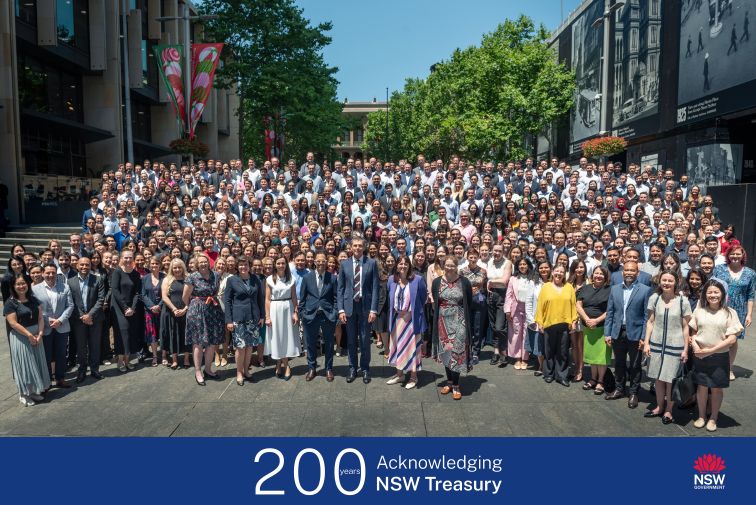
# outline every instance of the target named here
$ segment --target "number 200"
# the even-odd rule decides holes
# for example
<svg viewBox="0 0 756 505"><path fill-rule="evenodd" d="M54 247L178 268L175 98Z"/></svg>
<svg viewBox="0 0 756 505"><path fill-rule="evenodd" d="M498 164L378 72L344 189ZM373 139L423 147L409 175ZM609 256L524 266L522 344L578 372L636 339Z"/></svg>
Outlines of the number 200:
<svg viewBox="0 0 756 505"><path fill-rule="evenodd" d="M304 448L297 455L294 462L294 482L297 489L301 494L308 496L316 495L322 490L325 480L325 465L323 457L320 452L312 448ZM349 496L355 495L361 491L364 486L365 480L365 462L361 453L355 449L351 448L347 448L340 451L334 462L334 468L333 472L335 484L338 490L343 494ZM358 485L355 489L351 491L344 489L340 481L339 469L341 460L343 456L350 453L353 454L358 458L360 466L360 480ZM299 468L300 462L303 456L308 453L314 455L318 461L319 471L319 478L317 486L312 490L306 490L301 486L299 474ZM278 449L272 448L266 448L261 450L256 454L254 462L259 463L262 456L266 454L275 454L278 458L278 465L270 472L259 479L254 490L256 495L285 495L285 490L262 490L263 483L281 471L284 465L284 455Z"/></svg>

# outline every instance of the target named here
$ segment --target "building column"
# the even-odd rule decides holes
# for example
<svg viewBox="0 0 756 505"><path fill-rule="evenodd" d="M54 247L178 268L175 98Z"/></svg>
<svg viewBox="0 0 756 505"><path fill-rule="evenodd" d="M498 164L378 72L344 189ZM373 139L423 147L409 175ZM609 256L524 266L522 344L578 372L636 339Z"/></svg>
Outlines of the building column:
<svg viewBox="0 0 756 505"><path fill-rule="evenodd" d="M3 154L0 158L0 182L8 187L8 208L5 212L5 216L13 224L19 224L23 218L22 180L23 166L23 159L21 153L20 132L20 121L18 97L18 77L15 25L15 2L0 2L0 150Z"/></svg>
<svg viewBox="0 0 756 505"><path fill-rule="evenodd" d="M97 176L102 170L115 170L124 160L124 144L122 98L122 72L120 42L120 11L119 2L106 1L104 5L104 27L101 31L105 48L105 67L101 75L84 75L82 79L84 103L84 115L86 123L113 133L112 138L88 144L86 148L88 169Z"/></svg>

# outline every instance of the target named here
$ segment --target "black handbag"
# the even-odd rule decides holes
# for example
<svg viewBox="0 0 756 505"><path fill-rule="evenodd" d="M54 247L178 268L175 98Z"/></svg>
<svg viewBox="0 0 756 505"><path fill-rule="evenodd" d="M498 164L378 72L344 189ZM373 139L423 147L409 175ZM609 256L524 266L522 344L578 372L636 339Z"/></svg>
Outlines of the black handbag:
<svg viewBox="0 0 756 505"><path fill-rule="evenodd" d="M672 399L677 405L687 403L696 393L696 386L694 383L692 370L685 372L685 367L680 366L678 376L672 381Z"/></svg>

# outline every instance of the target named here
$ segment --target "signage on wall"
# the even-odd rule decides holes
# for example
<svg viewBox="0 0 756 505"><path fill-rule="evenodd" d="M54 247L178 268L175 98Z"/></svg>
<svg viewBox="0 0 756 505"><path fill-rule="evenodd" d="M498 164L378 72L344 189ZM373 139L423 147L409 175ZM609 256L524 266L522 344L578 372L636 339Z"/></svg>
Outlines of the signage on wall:
<svg viewBox="0 0 756 505"><path fill-rule="evenodd" d="M753 64L756 59L756 42L751 35L750 24L756 14L756 4L751 0L689 0L681 2L678 71L678 104L676 116L676 124L685 124L705 119L717 115L750 107L756 104L756 68Z"/></svg>

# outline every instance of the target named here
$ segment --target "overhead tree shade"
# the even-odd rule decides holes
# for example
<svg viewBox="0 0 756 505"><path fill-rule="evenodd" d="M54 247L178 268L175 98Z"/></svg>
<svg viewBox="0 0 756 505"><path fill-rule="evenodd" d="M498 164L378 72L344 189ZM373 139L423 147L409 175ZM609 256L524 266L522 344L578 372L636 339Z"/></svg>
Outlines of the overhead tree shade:
<svg viewBox="0 0 756 505"><path fill-rule="evenodd" d="M516 20L507 20L490 33L484 35L479 45L455 50L449 60L434 64L431 74L425 79L407 79L403 90L393 93L390 103L389 147L384 146L387 132L385 110L369 114L365 141L368 152L379 154L390 151L394 158L415 158L420 152L428 156L445 158L454 153L470 158L513 159L528 156L527 137L544 133L553 122L568 112L573 100L574 74L558 61L547 44L549 34L543 26L536 27L530 18L522 16Z"/></svg>

